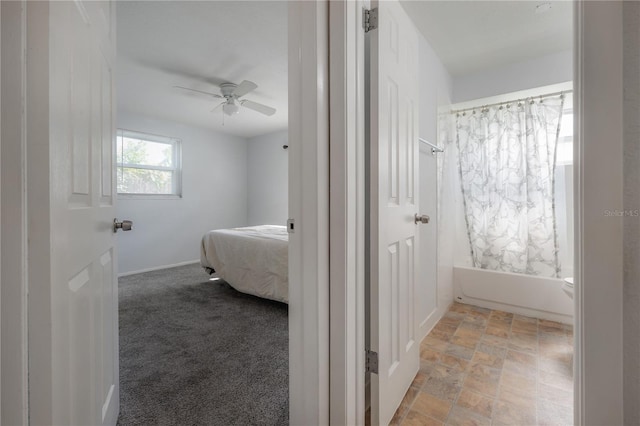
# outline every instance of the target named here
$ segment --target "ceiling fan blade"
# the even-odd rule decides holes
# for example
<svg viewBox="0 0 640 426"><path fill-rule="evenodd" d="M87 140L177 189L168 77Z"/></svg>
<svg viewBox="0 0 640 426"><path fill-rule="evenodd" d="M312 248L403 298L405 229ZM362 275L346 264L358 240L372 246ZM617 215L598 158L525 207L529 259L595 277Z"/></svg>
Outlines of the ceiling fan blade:
<svg viewBox="0 0 640 426"><path fill-rule="evenodd" d="M203 91L198 90L180 86L173 86L174 88L178 88L178 89L190 91L199 93L203 94L217 98L224 98L221 95Z"/></svg>
<svg viewBox="0 0 640 426"><path fill-rule="evenodd" d="M250 81L246 80L245 80L237 86L233 92L233 94L237 97L241 97L254 90L258 87L257 86L256 84Z"/></svg>
<svg viewBox="0 0 640 426"><path fill-rule="evenodd" d="M219 109L220 107L226 103L228 102L226 100L222 102L213 108L210 112L212 113Z"/></svg>
<svg viewBox="0 0 640 426"><path fill-rule="evenodd" d="M242 100L241 105L248 108L263 114L270 116L274 115L276 111L276 109L259 103L248 100Z"/></svg>

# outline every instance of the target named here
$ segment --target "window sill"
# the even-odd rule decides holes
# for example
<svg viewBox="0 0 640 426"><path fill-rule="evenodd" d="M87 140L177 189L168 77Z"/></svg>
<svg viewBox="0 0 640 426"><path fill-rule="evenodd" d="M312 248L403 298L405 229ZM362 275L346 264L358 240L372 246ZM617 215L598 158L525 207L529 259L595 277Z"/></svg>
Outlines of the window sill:
<svg viewBox="0 0 640 426"><path fill-rule="evenodd" d="M182 195L162 194L120 194L116 194L118 199L127 200L178 200L182 199Z"/></svg>

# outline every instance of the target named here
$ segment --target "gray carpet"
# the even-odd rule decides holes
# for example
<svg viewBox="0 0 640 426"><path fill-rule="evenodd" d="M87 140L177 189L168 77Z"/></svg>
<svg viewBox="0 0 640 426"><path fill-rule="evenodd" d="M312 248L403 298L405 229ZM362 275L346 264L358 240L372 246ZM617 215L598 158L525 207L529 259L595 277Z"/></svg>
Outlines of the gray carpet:
<svg viewBox="0 0 640 426"><path fill-rule="evenodd" d="M120 379L120 425L288 425L288 324L287 305L239 293L221 280L212 282L198 264L124 277L119 279Z"/></svg>

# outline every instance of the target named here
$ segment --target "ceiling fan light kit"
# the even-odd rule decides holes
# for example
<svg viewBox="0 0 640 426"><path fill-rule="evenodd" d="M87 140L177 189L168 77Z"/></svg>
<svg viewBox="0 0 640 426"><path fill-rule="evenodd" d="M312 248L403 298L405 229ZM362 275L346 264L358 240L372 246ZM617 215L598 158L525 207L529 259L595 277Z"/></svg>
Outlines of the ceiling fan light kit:
<svg viewBox="0 0 640 426"><path fill-rule="evenodd" d="M232 99L231 101L223 104L223 111L226 115L231 116L240 112L240 106L236 104Z"/></svg>
<svg viewBox="0 0 640 426"><path fill-rule="evenodd" d="M220 90L221 94L212 93L203 91L180 86L173 86L176 88L207 95L224 100L211 111L217 111L220 106L224 114L231 116L239 113L242 106L268 116L274 115L277 109L246 99L239 99L257 88L256 84L247 80L245 80L238 85L231 83L224 83L220 85Z"/></svg>

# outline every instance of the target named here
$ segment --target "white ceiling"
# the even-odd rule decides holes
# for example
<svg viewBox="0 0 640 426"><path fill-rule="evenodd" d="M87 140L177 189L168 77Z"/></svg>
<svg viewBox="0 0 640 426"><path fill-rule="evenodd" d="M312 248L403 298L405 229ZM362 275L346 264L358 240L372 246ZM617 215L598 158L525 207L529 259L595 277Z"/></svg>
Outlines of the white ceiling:
<svg viewBox="0 0 640 426"><path fill-rule="evenodd" d="M432 47L452 76L459 76L567 50L572 48L572 1L514 1L429 1L401 0L403 6ZM546 13L536 13L536 6L549 2L551 7Z"/></svg>
<svg viewBox="0 0 640 426"><path fill-rule="evenodd" d="M138 112L155 117L212 129L244 137L251 137L287 128L287 2L265 1L243 1L181 2L143 1L139 2L117 2L117 36L118 42L117 93L119 110ZM175 84L219 94L218 84L225 82L239 83L245 79L255 82L259 87L244 98L277 108L276 115L269 117L245 108L237 115L224 117L221 111L213 114L209 111L219 103L218 99L174 89Z"/></svg>
<svg viewBox="0 0 640 426"><path fill-rule="evenodd" d="M117 78L118 104L120 111L132 111L245 137L251 137L287 128L287 1L258 1L166 1L117 2L118 73ZM545 1L422 1L402 0L403 5L452 75L458 76L570 49L572 45L572 7L570 1L551 1L551 9L545 13L536 13L536 7ZM177 85L218 93L217 85L224 82L239 83L245 79L255 82L259 87L245 98L276 107L277 113L269 118L246 108L231 118L220 113L209 113L218 100L202 95L189 93L172 88Z"/></svg>

